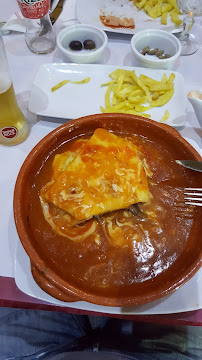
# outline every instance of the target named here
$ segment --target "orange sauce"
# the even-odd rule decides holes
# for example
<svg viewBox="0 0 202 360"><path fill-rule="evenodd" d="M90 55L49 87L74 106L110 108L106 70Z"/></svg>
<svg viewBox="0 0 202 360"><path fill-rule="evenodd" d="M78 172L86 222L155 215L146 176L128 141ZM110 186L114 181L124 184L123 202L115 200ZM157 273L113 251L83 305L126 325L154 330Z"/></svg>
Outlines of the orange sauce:
<svg viewBox="0 0 202 360"><path fill-rule="evenodd" d="M132 18L129 19L125 17L123 19L113 16L109 15L105 16L106 15L100 15L100 19L104 26L106 26L114 29L119 28L133 29L135 28L134 19Z"/></svg>
<svg viewBox="0 0 202 360"><path fill-rule="evenodd" d="M191 179L185 169L175 163L175 153L172 148L166 149L161 145L153 144L149 139L137 136L131 139L137 145L144 156L153 174L149 182L149 187L152 197L149 204L141 204L135 216L129 209L125 212L122 210L101 216L97 221L96 230L100 237L100 243L96 243L92 235L80 242L74 242L63 236L57 234L45 220L39 198L40 189L52 178L52 164L54 157L57 153L62 153L69 150L71 142L64 143L52 153L35 176L29 202L29 223L32 230L35 247L47 265L62 278L79 287L93 293L114 296L118 294L127 296L133 293L137 294L146 292L148 288L155 290L158 283L165 282L168 275L178 271L177 261L186 247L189 247L188 240L196 214L192 207L184 206L183 195L183 189ZM110 237L107 228L111 220L112 226L128 221L132 226L119 226L126 235L123 242L121 236ZM131 235L137 235L136 240L131 241ZM176 200L180 203L180 207L176 204Z"/></svg>

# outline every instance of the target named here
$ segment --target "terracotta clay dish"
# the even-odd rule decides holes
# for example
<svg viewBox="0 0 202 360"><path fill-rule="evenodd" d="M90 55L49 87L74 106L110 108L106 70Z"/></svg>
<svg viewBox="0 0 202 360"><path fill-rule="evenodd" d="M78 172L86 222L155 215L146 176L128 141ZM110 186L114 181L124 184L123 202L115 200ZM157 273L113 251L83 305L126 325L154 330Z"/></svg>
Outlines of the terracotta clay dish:
<svg viewBox="0 0 202 360"><path fill-rule="evenodd" d="M188 281L199 269L201 265L202 243L201 239L202 229L202 208L184 204L183 191L185 187L202 187L202 174L185 168L175 163L176 159L201 160L201 156L182 137L176 130L167 125L158 123L148 119L128 114L99 114L76 119L57 128L38 143L25 160L17 179L14 196L14 216L19 238L30 259L33 277L37 283L45 292L62 301L76 301L81 300L108 306L126 306L144 304L161 298L170 294ZM81 221L73 225L73 230L82 235L70 238L66 224L77 209L73 207L68 211L55 205L56 194L52 190L46 195L47 185L52 186L63 172L56 176L53 172L53 161L58 154L68 154L75 149L84 154L84 150L78 150L78 144L84 143L84 148L96 129L105 129L121 138L126 139L137 148L138 154L147 177L149 193L149 201L140 203L121 209L87 218L78 217ZM59 202L76 197L78 185L84 186L79 179L69 195L63 190L64 180L60 184ZM106 157L106 164L112 163L107 172L113 171L113 163L112 159L114 148L108 148L107 152L102 148L101 155ZM108 195L120 200L123 192L118 185L113 183ZM94 148L90 147L83 157L85 163L89 155L93 159ZM117 181L124 181L124 172L119 168ZM119 152L120 159L119 165L124 167L123 153ZM101 206L101 190L98 197L92 198ZM69 183L68 167L66 162L67 169L65 182ZM91 167L89 167L89 180L93 181ZM78 174L82 173L82 169L78 166ZM97 177L98 185L103 185ZM82 237L90 229L89 235ZM118 161L116 155L113 161ZM100 166L92 162L93 166ZM130 180L134 180L133 175Z"/></svg>

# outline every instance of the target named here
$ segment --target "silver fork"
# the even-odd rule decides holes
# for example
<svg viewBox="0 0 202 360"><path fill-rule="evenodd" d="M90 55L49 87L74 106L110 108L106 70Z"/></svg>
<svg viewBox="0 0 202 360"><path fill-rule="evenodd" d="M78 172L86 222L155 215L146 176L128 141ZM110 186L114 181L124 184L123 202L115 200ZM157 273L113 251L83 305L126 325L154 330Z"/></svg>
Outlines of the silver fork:
<svg viewBox="0 0 202 360"><path fill-rule="evenodd" d="M184 194L185 204L200 206L202 206L202 188L185 188L184 190Z"/></svg>

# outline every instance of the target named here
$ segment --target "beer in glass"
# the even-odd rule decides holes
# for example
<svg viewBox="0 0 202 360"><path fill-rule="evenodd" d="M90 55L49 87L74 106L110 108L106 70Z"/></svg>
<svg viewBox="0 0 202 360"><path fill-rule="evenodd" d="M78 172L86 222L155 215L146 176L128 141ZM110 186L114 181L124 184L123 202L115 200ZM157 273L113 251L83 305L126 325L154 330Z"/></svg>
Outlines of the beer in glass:
<svg viewBox="0 0 202 360"><path fill-rule="evenodd" d="M16 145L24 141L27 137L29 133L29 125L18 105L9 71L7 59L3 41L1 34L0 35L0 90L0 144L5 145Z"/></svg>

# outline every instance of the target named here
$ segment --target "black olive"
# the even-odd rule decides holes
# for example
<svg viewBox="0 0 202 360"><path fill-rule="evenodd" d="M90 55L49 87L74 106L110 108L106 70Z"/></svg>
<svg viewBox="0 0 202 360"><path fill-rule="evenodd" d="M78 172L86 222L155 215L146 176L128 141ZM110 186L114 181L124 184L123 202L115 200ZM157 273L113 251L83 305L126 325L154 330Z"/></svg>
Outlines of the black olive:
<svg viewBox="0 0 202 360"><path fill-rule="evenodd" d="M92 40L85 40L83 43L85 49L91 50L96 48L95 42Z"/></svg>
<svg viewBox="0 0 202 360"><path fill-rule="evenodd" d="M69 45L70 49L75 50L77 51L82 50L82 43L80 41L74 40L76 41L72 41Z"/></svg>

